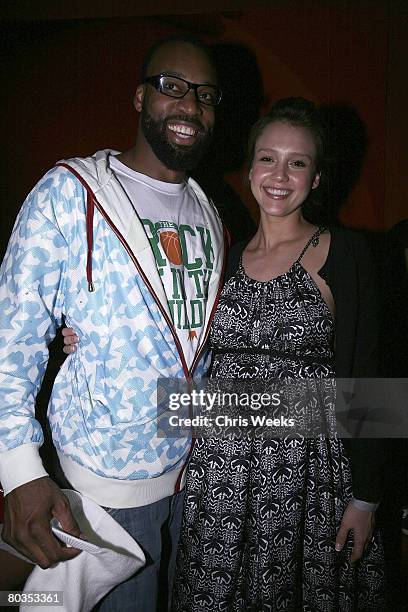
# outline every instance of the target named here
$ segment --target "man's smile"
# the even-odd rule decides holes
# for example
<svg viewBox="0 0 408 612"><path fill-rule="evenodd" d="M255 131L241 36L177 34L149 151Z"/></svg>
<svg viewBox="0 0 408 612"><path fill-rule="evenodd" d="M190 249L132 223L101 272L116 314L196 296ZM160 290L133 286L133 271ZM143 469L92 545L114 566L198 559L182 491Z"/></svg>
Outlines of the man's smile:
<svg viewBox="0 0 408 612"><path fill-rule="evenodd" d="M167 126L169 130L173 131L174 132L179 135L186 136L196 136L198 132L198 130L186 125L182 124L168 124Z"/></svg>

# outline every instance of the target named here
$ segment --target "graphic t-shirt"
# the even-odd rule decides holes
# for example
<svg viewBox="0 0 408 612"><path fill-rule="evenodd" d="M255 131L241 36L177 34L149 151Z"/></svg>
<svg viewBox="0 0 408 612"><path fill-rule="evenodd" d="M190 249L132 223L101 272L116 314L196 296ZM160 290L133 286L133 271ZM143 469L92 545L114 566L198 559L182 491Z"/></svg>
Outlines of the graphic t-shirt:
<svg viewBox="0 0 408 612"><path fill-rule="evenodd" d="M178 184L162 182L132 170L112 156L109 164L128 195L144 227L155 257L158 272L162 281L172 319L182 346L187 365L191 365L203 331L208 293L208 287L214 263L213 238L207 225L201 205L195 193L186 181Z"/></svg>

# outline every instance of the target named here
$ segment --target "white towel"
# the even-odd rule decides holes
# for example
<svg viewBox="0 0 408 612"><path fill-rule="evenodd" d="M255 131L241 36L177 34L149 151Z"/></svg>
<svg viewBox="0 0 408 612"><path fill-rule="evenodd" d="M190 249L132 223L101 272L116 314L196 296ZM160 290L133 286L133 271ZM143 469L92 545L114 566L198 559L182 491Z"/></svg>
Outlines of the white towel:
<svg viewBox="0 0 408 612"><path fill-rule="evenodd" d="M63 606L36 606L35 609L47 612L89 612L101 598L115 586L129 578L145 564L145 557L140 547L130 535L102 508L93 501L72 490L63 490L70 503L71 509L82 533L87 537L88 541L79 539L62 531L55 518L51 523L52 530L57 537L68 545L84 551L73 559L59 563L45 570L35 566L24 587L24 592L41 591L63 591ZM2 541L0 528L0 547L24 559L24 557ZM32 612L33 607L20 604L20 612Z"/></svg>

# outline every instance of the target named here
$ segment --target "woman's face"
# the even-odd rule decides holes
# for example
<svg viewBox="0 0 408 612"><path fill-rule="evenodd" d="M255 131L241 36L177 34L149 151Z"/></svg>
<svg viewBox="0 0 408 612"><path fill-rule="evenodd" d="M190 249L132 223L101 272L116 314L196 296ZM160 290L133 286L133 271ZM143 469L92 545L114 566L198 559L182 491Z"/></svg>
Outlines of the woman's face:
<svg viewBox="0 0 408 612"><path fill-rule="evenodd" d="M276 217L284 217L298 211L312 189L316 188L319 183L320 175L316 170L316 147L311 133L307 128L299 127L282 122L275 122L266 126L256 142L253 161L249 176L252 192L260 207L261 214Z"/></svg>

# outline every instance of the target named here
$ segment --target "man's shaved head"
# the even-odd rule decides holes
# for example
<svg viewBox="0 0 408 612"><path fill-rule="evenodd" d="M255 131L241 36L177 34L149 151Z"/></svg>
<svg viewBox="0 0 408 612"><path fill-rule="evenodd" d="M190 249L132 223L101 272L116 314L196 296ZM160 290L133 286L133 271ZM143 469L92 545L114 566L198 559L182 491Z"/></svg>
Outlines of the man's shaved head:
<svg viewBox="0 0 408 612"><path fill-rule="evenodd" d="M189 45L201 51L207 58L213 70L214 74L216 73L214 56L211 48L199 39L191 36L180 36L174 35L160 40L151 46L147 51L144 57L141 69L140 80L142 83L149 75L149 68L152 60L156 54L161 48L174 43Z"/></svg>

